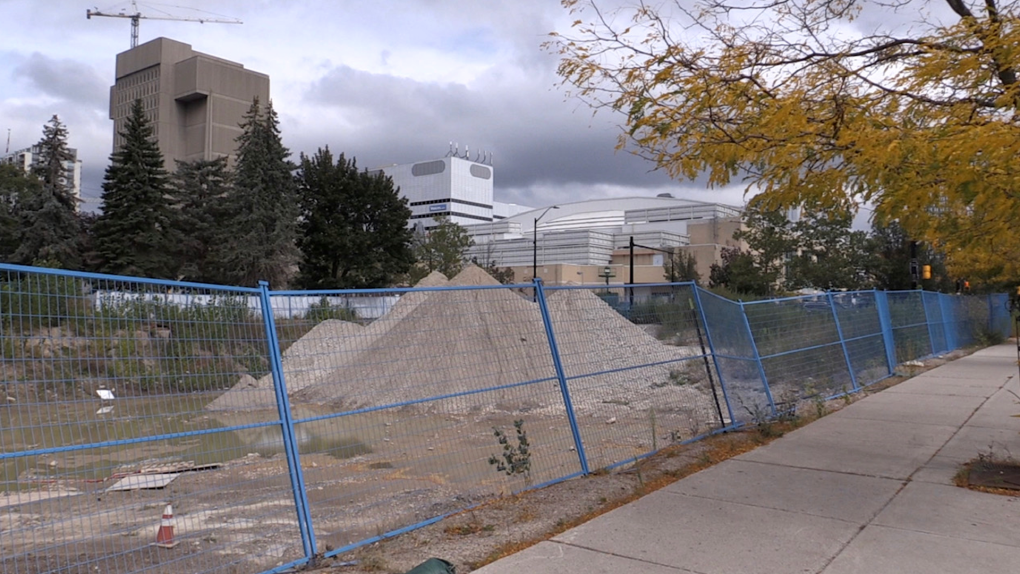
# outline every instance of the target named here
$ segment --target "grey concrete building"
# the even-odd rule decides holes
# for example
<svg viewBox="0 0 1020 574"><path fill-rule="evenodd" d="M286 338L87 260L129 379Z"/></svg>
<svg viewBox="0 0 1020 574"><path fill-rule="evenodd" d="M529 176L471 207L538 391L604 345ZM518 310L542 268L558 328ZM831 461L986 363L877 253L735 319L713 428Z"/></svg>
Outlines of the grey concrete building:
<svg viewBox="0 0 1020 574"><path fill-rule="evenodd" d="M239 124L256 96L262 102L268 102L270 82L267 75L246 69L240 64L195 51L190 45L165 38L158 38L116 55L116 80L110 91L110 117L114 122L114 151L123 143L120 136L134 100L140 99L150 121L169 170L175 170L175 160L188 161L213 159L224 156L233 156L236 150L236 138L241 132Z"/></svg>

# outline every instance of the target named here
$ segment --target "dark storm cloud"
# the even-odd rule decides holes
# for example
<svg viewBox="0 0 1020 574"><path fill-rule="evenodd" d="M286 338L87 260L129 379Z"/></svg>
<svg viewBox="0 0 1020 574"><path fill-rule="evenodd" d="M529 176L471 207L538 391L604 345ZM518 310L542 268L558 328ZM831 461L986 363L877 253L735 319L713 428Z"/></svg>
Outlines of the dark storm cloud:
<svg viewBox="0 0 1020 574"><path fill-rule="evenodd" d="M60 99L72 101L84 106L103 107L108 99L108 86L92 67L78 61L67 59L58 60L36 52L27 57L13 72L14 78L27 81L44 94Z"/></svg>
<svg viewBox="0 0 1020 574"><path fill-rule="evenodd" d="M327 143L336 151L344 151L357 157L361 166L374 166L417 161L445 155L450 140L458 143L461 154L470 145L472 159L481 148L494 153L497 191L502 188L527 188L535 185L600 184L640 187L657 187L671 184L663 173L651 173L653 165L624 151L614 151L621 118L604 113L593 116L591 110L573 101L565 101L550 73L534 78L515 72L502 77L493 73L475 88L459 84L430 83L361 71L342 65L325 74L306 94L307 103L330 110L334 129L308 125L295 126L289 145L296 149L313 149ZM540 203L542 198L521 196L520 201Z"/></svg>

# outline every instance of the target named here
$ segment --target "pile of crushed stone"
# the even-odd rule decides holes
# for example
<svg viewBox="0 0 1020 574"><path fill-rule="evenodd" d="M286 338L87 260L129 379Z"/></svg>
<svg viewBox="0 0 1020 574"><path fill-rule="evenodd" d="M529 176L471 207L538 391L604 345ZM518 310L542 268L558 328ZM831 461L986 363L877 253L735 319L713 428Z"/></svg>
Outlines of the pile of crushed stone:
<svg viewBox="0 0 1020 574"><path fill-rule="evenodd" d="M282 355L284 376L289 393L292 394L318 382L333 370L344 366L345 362L386 332L411 312L429 296L431 292L406 292L384 316L365 327L356 323L330 319L320 323L299 339L293 342ZM272 375L268 374L257 380L246 373L235 386L206 406L207 410L255 410L276 407ZM434 271L417 283L415 288L442 287L449 283L446 277L438 271Z"/></svg>
<svg viewBox="0 0 1020 574"><path fill-rule="evenodd" d="M416 286L477 287L470 289L412 292L402 296L390 312L366 327L340 321L324 321L296 342L283 354L283 370L292 403L328 405L339 410L412 404L431 410L454 413L529 410L556 413L564 410L539 306L526 294L498 287L499 283L478 266L470 265L450 281L435 272ZM698 416L710 421L715 410L709 393L699 385L685 384L685 371L705 370L702 361L676 361L699 354L695 349L665 345L620 315L589 289L550 291L548 305L561 358L575 410L597 412L607 405L645 410L650 408L698 411ZM206 407L213 410L250 410L275 407L271 375L257 381L249 376ZM434 396L442 399L421 402Z"/></svg>

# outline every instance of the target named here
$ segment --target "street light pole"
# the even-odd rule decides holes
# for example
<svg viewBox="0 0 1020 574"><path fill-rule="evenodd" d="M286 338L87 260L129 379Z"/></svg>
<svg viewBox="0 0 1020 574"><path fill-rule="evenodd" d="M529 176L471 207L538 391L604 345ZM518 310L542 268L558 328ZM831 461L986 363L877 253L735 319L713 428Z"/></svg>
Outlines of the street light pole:
<svg viewBox="0 0 1020 574"><path fill-rule="evenodd" d="M559 207L554 205L549 207L538 216L534 218L533 231L533 279L537 277L537 236L538 222L552 209L559 209Z"/></svg>
<svg viewBox="0 0 1020 574"><path fill-rule="evenodd" d="M547 214L550 209L558 209L558 206L554 206L549 207L538 216L534 218L533 229L533 280L537 278L537 232L539 220ZM537 302L537 287L535 290L533 299Z"/></svg>

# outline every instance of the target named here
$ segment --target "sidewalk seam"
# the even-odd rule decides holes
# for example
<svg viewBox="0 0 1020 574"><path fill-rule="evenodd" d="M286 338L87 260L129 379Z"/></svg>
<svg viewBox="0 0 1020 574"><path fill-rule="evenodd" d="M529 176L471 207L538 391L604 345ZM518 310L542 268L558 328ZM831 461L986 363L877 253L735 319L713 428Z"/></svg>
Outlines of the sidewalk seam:
<svg viewBox="0 0 1020 574"><path fill-rule="evenodd" d="M665 564L653 561L596 549L581 545L568 542L551 539L547 542L551 542L605 555L633 561L667 568L681 572L692 574L706 574L698 571L673 565Z"/></svg>
<svg viewBox="0 0 1020 574"><path fill-rule="evenodd" d="M1011 374L1002 384L993 395L985 398L957 428L955 432L923 463L912 472L889 500L877 510L873 516L854 533L850 538L819 570L819 574L825 571L867 527L872 526L876 518L895 501L905 488L913 481L913 477L923 468L929 464L945 447L952 439L956 437L981 408L996 394L1004 388L1014 378ZM905 531L907 529L898 529Z"/></svg>

